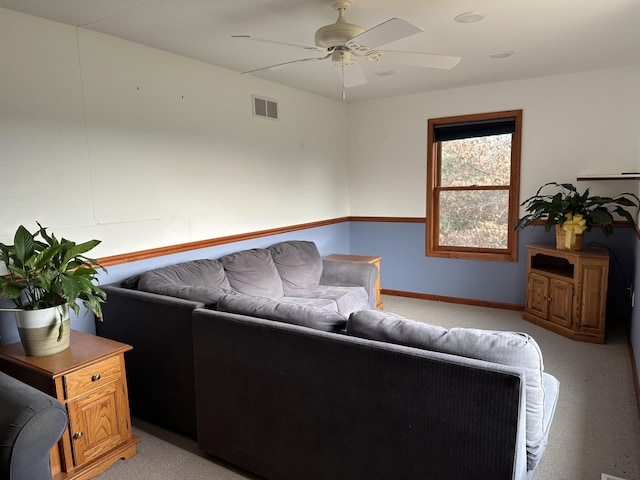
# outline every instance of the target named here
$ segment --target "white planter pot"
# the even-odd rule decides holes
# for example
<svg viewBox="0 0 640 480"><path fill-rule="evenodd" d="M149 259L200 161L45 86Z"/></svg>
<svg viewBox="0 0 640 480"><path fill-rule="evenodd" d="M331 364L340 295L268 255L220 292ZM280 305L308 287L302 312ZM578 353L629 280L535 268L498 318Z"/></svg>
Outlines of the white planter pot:
<svg viewBox="0 0 640 480"><path fill-rule="evenodd" d="M64 350L69 347L70 331L70 321L68 304L64 304L59 306L35 310L23 310L15 312L18 330L24 350L27 356L44 356L54 354ZM59 331L62 324L62 332Z"/></svg>

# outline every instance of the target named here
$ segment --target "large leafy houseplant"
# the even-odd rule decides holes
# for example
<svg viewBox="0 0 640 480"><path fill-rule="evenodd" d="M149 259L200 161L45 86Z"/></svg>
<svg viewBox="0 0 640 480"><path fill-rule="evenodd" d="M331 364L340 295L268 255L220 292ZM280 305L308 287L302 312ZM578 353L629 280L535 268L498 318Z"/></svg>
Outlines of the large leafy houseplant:
<svg viewBox="0 0 640 480"><path fill-rule="evenodd" d="M614 213L624 218L635 228L636 224L634 216L626 209L633 206L637 211L640 201L639 197L632 193L622 193L613 197L590 195L590 188L586 189L583 193L579 193L574 185L567 183L550 182L541 186L535 195L525 200L522 204L526 209L527 214L520 219L515 228L519 230L538 221L544 221L544 228L547 233L554 226L562 227L567 221L572 221L577 218L584 221L583 225L584 231L590 231L594 226L598 226L606 236L611 236L613 232ZM549 187L556 187L551 193L543 193L543 190L549 191Z"/></svg>
<svg viewBox="0 0 640 480"><path fill-rule="evenodd" d="M102 317L101 303L106 300L106 294L96 283L98 273L96 269L106 270L94 259L83 255L99 244L97 239L78 244L64 238L60 240L53 234L48 234L47 229L38 223L38 229L33 234L23 226L19 226L15 232L13 245L0 244L0 261L4 263L8 274L0 277L0 296L11 299L16 307L13 311L34 311L64 305L72 308L77 316L80 311L79 301L98 318ZM58 341L63 337L63 322L59 323Z"/></svg>

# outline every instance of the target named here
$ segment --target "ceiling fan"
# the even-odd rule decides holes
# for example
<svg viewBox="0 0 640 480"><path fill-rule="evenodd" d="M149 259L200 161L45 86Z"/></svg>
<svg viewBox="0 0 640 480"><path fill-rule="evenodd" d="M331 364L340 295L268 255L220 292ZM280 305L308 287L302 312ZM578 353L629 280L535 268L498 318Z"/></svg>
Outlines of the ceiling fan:
<svg viewBox="0 0 640 480"><path fill-rule="evenodd" d="M242 73L249 74L271 70L302 62L313 62L330 59L340 75L342 83L342 100L346 99L345 89L366 83L367 80L361 67L356 60L360 59L375 62L381 61L384 55L394 56L400 63L421 67L430 68L451 69L459 63L460 57L417 52L380 50L379 47L424 31L422 28L397 18L392 18L374 27L368 29L346 22L344 11L352 6L352 0L332 0L332 7L338 11L337 22L319 28L315 33L315 45L304 44L249 35L232 35L232 38L239 38L295 47L318 52L320 56L309 57L250 70Z"/></svg>

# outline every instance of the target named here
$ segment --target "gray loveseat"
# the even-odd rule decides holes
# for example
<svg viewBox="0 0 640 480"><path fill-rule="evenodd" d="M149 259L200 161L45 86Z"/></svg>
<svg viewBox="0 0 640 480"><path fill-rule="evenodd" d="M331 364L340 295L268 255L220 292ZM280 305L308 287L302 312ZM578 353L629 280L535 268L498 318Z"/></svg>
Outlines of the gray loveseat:
<svg viewBox="0 0 640 480"><path fill-rule="evenodd" d="M314 242L305 241L286 241L261 249L242 250L216 259L198 259L147 271L121 282L103 286L108 299L103 308L104 322L96 322L96 334L132 345L133 349L127 356L127 374L132 415L195 437L196 427L193 361L192 315L195 308L215 309L308 325L325 331L343 331L350 313L375 307L375 286L378 268L370 264L322 259Z"/></svg>
<svg viewBox="0 0 640 480"><path fill-rule="evenodd" d="M62 435L67 425L67 413L65 407L56 399L0 371L0 478L4 480L51 480L50 453L52 448Z"/></svg>

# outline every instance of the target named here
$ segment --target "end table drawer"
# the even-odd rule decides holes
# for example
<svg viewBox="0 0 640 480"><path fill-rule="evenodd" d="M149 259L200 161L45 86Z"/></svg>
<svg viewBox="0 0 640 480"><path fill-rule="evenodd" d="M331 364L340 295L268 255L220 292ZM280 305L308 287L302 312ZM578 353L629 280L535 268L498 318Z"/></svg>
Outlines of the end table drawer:
<svg viewBox="0 0 640 480"><path fill-rule="evenodd" d="M121 365L119 356L115 356L88 366L64 376L65 394L66 399L70 399L84 394L111 382L118 380L121 376Z"/></svg>

